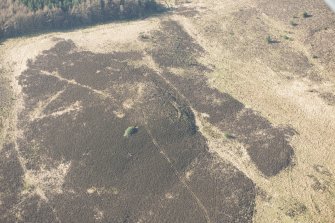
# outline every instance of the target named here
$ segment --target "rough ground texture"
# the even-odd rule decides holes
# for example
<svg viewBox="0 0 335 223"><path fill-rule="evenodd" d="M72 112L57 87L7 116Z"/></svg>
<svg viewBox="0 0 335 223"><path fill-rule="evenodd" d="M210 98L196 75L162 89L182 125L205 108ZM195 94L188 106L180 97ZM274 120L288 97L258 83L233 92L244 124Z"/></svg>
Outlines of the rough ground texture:
<svg viewBox="0 0 335 223"><path fill-rule="evenodd" d="M321 1L267 1L259 0L219 1L195 0L189 3L164 1L175 8L170 13L156 18L126 23L106 25L67 33L57 33L26 39L10 40L0 46L2 83L0 87L2 113L0 163L0 222L174 222L178 223L229 222L331 222L335 217L334 140L333 134L335 129L334 49L328 49L334 41L335 17ZM137 126L139 130L127 138L123 135L128 126ZM304 19L303 11L308 11L312 16ZM266 41L269 35L273 41Z"/></svg>

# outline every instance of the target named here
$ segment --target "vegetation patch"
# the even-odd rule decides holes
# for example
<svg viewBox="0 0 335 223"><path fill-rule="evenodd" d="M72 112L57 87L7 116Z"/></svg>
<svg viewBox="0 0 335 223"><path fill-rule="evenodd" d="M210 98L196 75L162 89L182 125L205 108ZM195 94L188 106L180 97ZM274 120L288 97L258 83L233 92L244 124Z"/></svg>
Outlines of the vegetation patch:
<svg viewBox="0 0 335 223"><path fill-rule="evenodd" d="M291 36L285 35L282 37L286 40L294 41L293 40L293 38L289 37Z"/></svg>
<svg viewBox="0 0 335 223"><path fill-rule="evenodd" d="M293 27L298 26L298 22L297 24L294 20L291 20L290 23Z"/></svg>
<svg viewBox="0 0 335 223"><path fill-rule="evenodd" d="M138 127L136 126L131 126L129 127L125 130L124 137L130 137L132 135L137 133L138 131Z"/></svg>
<svg viewBox="0 0 335 223"><path fill-rule="evenodd" d="M293 204L291 208L288 210L287 210L285 214L290 217L293 218L300 215L305 214L307 212L307 208L304 204L300 203L297 203Z"/></svg>
<svg viewBox="0 0 335 223"><path fill-rule="evenodd" d="M236 137L232 134L228 132L225 132L224 135L226 139L235 139Z"/></svg>
<svg viewBox="0 0 335 223"><path fill-rule="evenodd" d="M274 39L270 36L267 36L266 40L268 41L266 42L270 44L279 43L279 41Z"/></svg>
<svg viewBox="0 0 335 223"><path fill-rule="evenodd" d="M162 67L187 68L193 68L203 70L208 69L197 61L197 57L203 53L204 49L200 46L194 43L194 41L190 35L186 32L183 29L177 22L173 21L166 21L162 23L162 31L156 31L152 33L153 41L155 45L154 50L151 52L155 61Z"/></svg>
<svg viewBox="0 0 335 223"><path fill-rule="evenodd" d="M165 7L154 0L16 0L2 0L0 3L0 38L7 38L25 34L49 30L66 29L114 20L125 19L133 19L146 17L153 14L165 11Z"/></svg>
<svg viewBox="0 0 335 223"><path fill-rule="evenodd" d="M335 105L335 96L334 94L330 92L325 92L327 93L321 93L320 96L328 105L333 106Z"/></svg>
<svg viewBox="0 0 335 223"><path fill-rule="evenodd" d="M305 11L303 14L303 17L306 18L312 17L313 16L309 13Z"/></svg>
<svg viewBox="0 0 335 223"><path fill-rule="evenodd" d="M56 8L60 8L65 11L71 8L75 5L79 5L84 0L19 0L31 10L35 11L46 8L46 7L49 9Z"/></svg>

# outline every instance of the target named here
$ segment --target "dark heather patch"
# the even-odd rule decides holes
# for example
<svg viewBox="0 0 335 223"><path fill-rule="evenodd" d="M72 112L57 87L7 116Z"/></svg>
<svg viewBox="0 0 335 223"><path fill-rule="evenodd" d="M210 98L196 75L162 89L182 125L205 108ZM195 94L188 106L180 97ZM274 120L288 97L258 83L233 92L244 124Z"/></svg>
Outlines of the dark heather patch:
<svg viewBox="0 0 335 223"><path fill-rule="evenodd" d="M0 67L0 150L7 142L6 131L8 127L7 127L11 117L13 105L16 99L11 90L12 87L10 78L8 77L7 70L6 70L2 67Z"/></svg>
<svg viewBox="0 0 335 223"><path fill-rule="evenodd" d="M204 153L192 164L193 172L190 178L190 185L209 211L211 216L214 216L213 222L252 222L252 219L255 206L255 187L252 181L244 181L245 176L240 172L235 170L232 166L216 161L216 158L211 155ZM243 213L239 212L241 210L234 208L239 205L243 211ZM222 197L226 197L230 199L219 199ZM215 193L207 193L212 190ZM234 171L234 175L230 173Z"/></svg>
<svg viewBox="0 0 335 223"><path fill-rule="evenodd" d="M20 223L41 222L58 222L56 214L51 206L46 202L41 200L39 196L35 195L30 197L29 197L23 201L20 205L22 207L18 211L20 217L14 221Z"/></svg>
<svg viewBox="0 0 335 223"><path fill-rule="evenodd" d="M173 21L162 22L162 30L153 32L152 34L155 48L151 52L153 58L158 65L163 69L174 67L187 69L188 75L182 77L166 71L162 74L179 92L187 98L191 106L199 112L210 114L208 121L225 132L229 132L237 136L237 140L246 145L248 153L253 161L262 173L266 176L273 176L277 174L291 163L294 152L288 140L295 134L293 129L286 127L275 127L266 119L252 110L247 108L240 102L227 93L223 93L208 86L207 79L204 75L204 71L210 71L205 67L196 61L197 59L204 51L183 29L177 22Z"/></svg>
<svg viewBox="0 0 335 223"><path fill-rule="evenodd" d="M147 217L145 222L160 222L164 223L177 222L200 222L198 223L206 222L206 220L201 209L197 204L194 199L188 199L189 193L183 185L178 184L172 188L168 191L167 190L167 195L171 194L174 197L170 198L166 196L154 204L163 206L160 208L153 206L153 210L157 211L157 216L161 216L159 220L152 217Z"/></svg>
<svg viewBox="0 0 335 223"><path fill-rule="evenodd" d="M143 58L139 52L117 52L106 54L94 54L90 52L80 52L71 41L61 41L53 48L38 56L34 62L30 61L27 70L19 77L19 82L23 88L25 108L19 115L19 128L23 131L23 135L17 142L23 157L27 162L26 167L31 170L40 170L43 165L47 169L56 168L60 163L71 162L62 187L63 193L46 192L48 203L34 197L27 200L20 209L25 221L40 222L55 222L55 216L62 222L96 222L98 217L100 222L183 222L202 223L206 221L205 212L192 193L193 187L186 187L180 180L191 165L199 160L204 167L213 165L214 158L209 153L205 138L197 131L194 115L187 102L157 74L146 66L134 67L128 63ZM211 187L206 191L199 190L199 198L208 210L213 208L213 204L206 199L216 193L217 190L224 187L225 192L215 197L219 203L231 205L224 213L233 216L226 222L250 222L255 200L255 188L251 180L226 162L222 167L227 175L218 175L224 184ZM211 169L203 169L188 184L197 185L196 180L212 182ZM138 125L138 133L128 138L122 136L126 127ZM238 194L246 199L242 202L230 202L231 194ZM124 109L124 101L133 100L133 107ZM114 115L114 111L122 111L125 116L119 119ZM209 211L209 219L215 219L215 212ZM38 209L38 201L44 207ZM202 65L197 65L200 70Z"/></svg>
<svg viewBox="0 0 335 223"><path fill-rule="evenodd" d="M330 183L328 180L319 179L319 178L313 175L308 175L309 179L310 177L311 183L311 188L317 192L322 192L329 191Z"/></svg>
<svg viewBox="0 0 335 223"><path fill-rule="evenodd" d="M19 202L20 196L19 194L23 185L22 178L23 173L15 150L14 148L14 144L5 144L0 152L0 190L0 222L15 222L15 217L12 215L16 213L15 206Z"/></svg>
<svg viewBox="0 0 335 223"><path fill-rule="evenodd" d="M333 93L327 92L328 93L324 93L320 94L320 97L329 105L334 106L335 104L335 95Z"/></svg>
<svg viewBox="0 0 335 223"><path fill-rule="evenodd" d="M161 23L162 29L161 31L154 31L152 34L152 40L154 44L154 48L150 52L153 56L155 61L162 67L169 67L188 68L186 69L193 68L199 70L207 70L209 69L199 63L196 58L199 53L203 53L204 51L202 47L196 44L177 22L173 21L166 21Z"/></svg>
<svg viewBox="0 0 335 223"><path fill-rule="evenodd" d="M7 118L6 110L11 106L11 96L10 85L10 81L7 77L6 79L6 70L0 67L0 107L0 118L3 119Z"/></svg>
<svg viewBox="0 0 335 223"><path fill-rule="evenodd" d="M270 122L252 110L247 108L241 103L228 94L219 92L218 90L208 87L205 79L198 75L185 78L169 73L165 73L165 75L181 93L187 97L194 109L200 112L209 114L208 121L225 132L229 132L235 135L239 141L246 145L248 153L253 161L264 175L269 176L275 175L286 167L290 165L294 151L289 143L289 138L294 135L293 129L287 128L273 127ZM199 80L203 79L202 84ZM197 89L195 93L193 89Z"/></svg>
<svg viewBox="0 0 335 223"><path fill-rule="evenodd" d="M290 217L293 218L300 215L305 214L307 212L307 208L304 204L300 203L294 203L290 209L286 211L286 213L285 214Z"/></svg>
<svg viewBox="0 0 335 223"><path fill-rule="evenodd" d="M194 17L199 15L199 11L196 8L192 7L193 8L189 7L181 6L182 7L178 7L175 11L176 14L181 15L187 17Z"/></svg>

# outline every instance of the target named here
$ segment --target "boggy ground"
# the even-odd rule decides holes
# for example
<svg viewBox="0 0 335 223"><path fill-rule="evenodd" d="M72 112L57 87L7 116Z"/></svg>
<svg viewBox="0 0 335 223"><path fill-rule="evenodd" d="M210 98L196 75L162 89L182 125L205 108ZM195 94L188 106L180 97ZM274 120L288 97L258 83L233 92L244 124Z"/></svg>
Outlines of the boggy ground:
<svg viewBox="0 0 335 223"><path fill-rule="evenodd" d="M11 112L4 113L2 131L4 138L0 161L0 204L1 222L302 222L331 222L334 217L334 182L331 150L335 142L330 136L334 128L333 103L333 78L331 57L315 51L315 42L321 41L325 43L331 39L321 39L320 32L334 32L331 23L316 23L325 18L332 20L332 16L320 2L314 1L305 6L306 10L319 9L311 12L314 16L304 19L296 16L303 2L228 1L229 2L199 0L186 4L176 3L172 12L159 18L104 26L67 33L57 33L26 39L8 41L1 46L3 79L12 79L9 89L5 84L1 89L5 94L2 107ZM281 12L271 10L271 3L291 10L285 18ZM122 136L128 126L138 126L138 132L130 137ZM299 25L290 28L291 14ZM265 40L268 35L277 41L269 43ZM315 12L324 12L319 19ZM309 103L312 98L318 106ZM287 34L290 39L280 37Z"/></svg>

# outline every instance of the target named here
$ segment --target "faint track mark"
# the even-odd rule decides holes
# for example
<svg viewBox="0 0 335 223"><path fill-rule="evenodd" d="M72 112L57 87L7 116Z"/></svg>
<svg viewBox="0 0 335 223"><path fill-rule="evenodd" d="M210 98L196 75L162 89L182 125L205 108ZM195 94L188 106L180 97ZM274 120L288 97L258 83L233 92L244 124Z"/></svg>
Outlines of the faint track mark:
<svg viewBox="0 0 335 223"><path fill-rule="evenodd" d="M45 75L55 77L59 79L60 81L64 81L68 83L69 84L75 85L89 90L97 94L106 98L114 99L109 95L109 94L103 91L99 90L98 90L87 85L84 85L77 82L74 79L70 80L60 76L59 74L55 72L51 73L46 71L40 71Z"/></svg>
<svg viewBox="0 0 335 223"><path fill-rule="evenodd" d="M155 146L170 165L171 167L174 171L179 180L192 196L195 200L197 204L201 209L204 213L205 218L207 223L211 223L211 220L209 216L208 212L206 208L201 201L193 191L192 189L187 183L184 177L180 173L174 165L168 156L163 148L159 146L158 142L156 141L151 132L147 126L148 125L146 121L145 126L145 127L148 133L151 138L153 143ZM144 114L143 115L145 118Z"/></svg>
<svg viewBox="0 0 335 223"><path fill-rule="evenodd" d="M43 102L39 102L35 109L31 112L31 120L33 121L42 117L43 116L42 114L46 107L58 98L65 90L66 89L63 89L52 96L45 101Z"/></svg>

